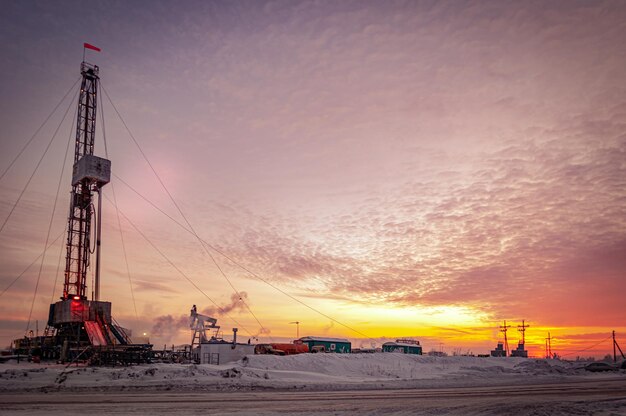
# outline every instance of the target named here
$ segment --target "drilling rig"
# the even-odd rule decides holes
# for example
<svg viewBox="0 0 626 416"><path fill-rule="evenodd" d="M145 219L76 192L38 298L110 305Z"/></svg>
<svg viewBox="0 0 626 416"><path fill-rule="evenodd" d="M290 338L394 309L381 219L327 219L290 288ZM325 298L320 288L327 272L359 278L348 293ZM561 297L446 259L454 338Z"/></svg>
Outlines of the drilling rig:
<svg viewBox="0 0 626 416"><path fill-rule="evenodd" d="M99 82L99 67L83 60L81 67L82 80L79 95L76 128L74 160L68 221L63 292L59 301L50 305L47 327L43 337L37 341L38 353L44 358L55 358L64 362L81 359L94 363L111 364L149 361L152 346L148 344L131 344L130 331L124 329L116 323L111 314L111 302L100 300L100 265L102 189L110 181L111 164L109 160L95 156L94 149ZM90 301L87 286L88 271L93 271L95 275ZM95 266L90 262L95 253ZM95 246L91 240L95 233ZM99 197L94 201L96 192Z"/></svg>

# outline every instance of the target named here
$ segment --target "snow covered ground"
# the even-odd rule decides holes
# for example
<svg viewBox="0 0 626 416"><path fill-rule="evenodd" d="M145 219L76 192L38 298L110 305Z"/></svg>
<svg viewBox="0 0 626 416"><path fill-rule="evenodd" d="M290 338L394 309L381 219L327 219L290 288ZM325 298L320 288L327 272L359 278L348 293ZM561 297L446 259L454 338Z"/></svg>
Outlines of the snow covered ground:
<svg viewBox="0 0 626 416"><path fill-rule="evenodd" d="M602 379L615 374L585 372L581 364L563 361L515 358L441 357L420 356L391 353L371 354L304 354L280 357L271 355L251 355L238 362L221 365L154 364L126 367L68 367L56 364L41 364L8 362L0 365L0 392L59 390L75 389L100 391L105 390L143 389L184 390L240 390L244 389L319 390L426 388L527 384L584 379ZM624 377L623 369L619 374Z"/></svg>
<svg viewBox="0 0 626 416"><path fill-rule="evenodd" d="M211 414L392 414L501 414L502 408L509 414L571 414L579 410L586 414L626 415L626 372L590 373L582 369L582 364L562 361L515 358L439 357L407 355L392 353L371 354L306 354L290 356L251 355L238 362L218 366L208 365L155 364L126 367L85 367L11 362L0 364L0 414L83 414L87 411L96 414L166 414L186 408L193 414L199 410L212 409Z"/></svg>

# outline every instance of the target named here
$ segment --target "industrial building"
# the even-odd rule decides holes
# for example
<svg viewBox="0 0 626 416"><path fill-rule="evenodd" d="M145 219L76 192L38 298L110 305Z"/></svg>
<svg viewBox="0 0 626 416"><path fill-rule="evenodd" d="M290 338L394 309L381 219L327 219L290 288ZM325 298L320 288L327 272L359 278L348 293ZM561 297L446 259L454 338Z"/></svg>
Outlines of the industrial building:
<svg viewBox="0 0 626 416"><path fill-rule="evenodd" d="M519 342L517 348L512 350L511 351L510 356L513 357L519 357L528 358L528 351L525 350L525 344L521 342Z"/></svg>
<svg viewBox="0 0 626 416"><path fill-rule="evenodd" d="M218 365L237 361L248 355L254 354L255 345L232 342L229 342L224 340L213 340L201 344L193 350L192 355L193 361L197 363Z"/></svg>
<svg viewBox="0 0 626 416"><path fill-rule="evenodd" d="M422 355L422 348L419 341L410 339L398 339L394 342L387 342L383 344L382 349L383 352L395 352L407 354L411 354Z"/></svg>
<svg viewBox="0 0 626 416"><path fill-rule="evenodd" d="M491 350L491 353L490 353L492 357L505 357L507 356L506 351L504 347L504 343L500 342L498 342L497 347L493 350Z"/></svg>
<svg viewBox="0 0 626 416"><path fill-rule="evenodd" d="M308 346L310 352L316 353L317 352L349 353L351 353L351 342L346 339L333 338L317 337L308 336L298 339L300 341Z"/></svg>

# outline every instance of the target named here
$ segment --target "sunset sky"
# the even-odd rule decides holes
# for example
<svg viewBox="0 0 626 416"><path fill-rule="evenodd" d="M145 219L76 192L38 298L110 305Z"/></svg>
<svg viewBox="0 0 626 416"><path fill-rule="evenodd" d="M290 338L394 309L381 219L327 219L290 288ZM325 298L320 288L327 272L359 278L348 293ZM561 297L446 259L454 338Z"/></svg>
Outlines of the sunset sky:
<svg viewBox="0 0 626 416"><path fill-rule="evenodd" d="M181 224L185 223L103 93L104 124L99 113L96 154L104 157L103 123L114 177L104 190L102 299L112 301L114 318L137 333L147 333L155 344L190 342L185 320L192 303L217 317L227 336L235 325L244 339L257 335L261 341L294 339L298 320L301 334L352 338L354 346L368 346L399 337L416 337L427 349L484 353L496 346L499 324L507 319L511 346L517 342L522 318L530 325L526 339L531 354L542 355L548 331L554 336L553 350L570 358L611 353L610 332L615 329L624 350L626 333L626 3L622 1L268 1L0 1L0 175L5 170L68 90L70 94L0 182L0 225L4 223L58 126L59 132L0 236L0 292L36 261L0 298L0 346L24 334L33 297L59 180L60 192L48 242L60 237L46 253L32 317L43 331L49 306L62 292L64 260L57 274L69 201L71 156L61 177L62 162L72 129L83 41L103 48L101 53L88 51L87 60L98 65L103 86L162 181L200 237L220 251L209 250L232 287L194 237L148 203L147 199ZM224 258L221 252L282 291L278 290ZM120 211L121 234L113 202L113 188ZM232 285L241 293L249 308L236 298ZM228 314L218 311L213 302L230 310ZM170 260L164 258L135 227Z"/></svg>

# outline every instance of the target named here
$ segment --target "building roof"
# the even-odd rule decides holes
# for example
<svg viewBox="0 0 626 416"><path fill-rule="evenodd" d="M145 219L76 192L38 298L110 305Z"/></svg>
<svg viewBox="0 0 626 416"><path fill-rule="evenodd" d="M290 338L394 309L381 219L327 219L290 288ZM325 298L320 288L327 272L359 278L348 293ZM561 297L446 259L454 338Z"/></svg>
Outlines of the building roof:
<svg viewBox="0 0 626 416"><path fill-rule="evenodd" d="M387 342L382 345L384 346L398 346L411 347L415 348L416 347L420 347L421 349L421 345L417 344L410 343L396 342Z"/></svg>
<svg viewBox="0 0 626 416"><path fill-rule="evenodd" d="M336 342L345 343L352 343L347 339L334 338L320 337L311 336L308 336L300 338L300 340L305 341L314 341L331 342L338 343Z"/></svg>

